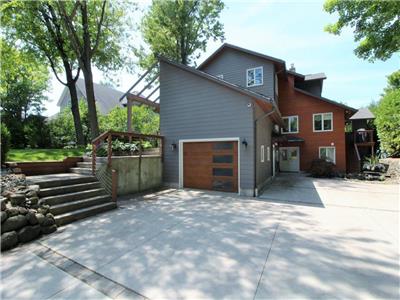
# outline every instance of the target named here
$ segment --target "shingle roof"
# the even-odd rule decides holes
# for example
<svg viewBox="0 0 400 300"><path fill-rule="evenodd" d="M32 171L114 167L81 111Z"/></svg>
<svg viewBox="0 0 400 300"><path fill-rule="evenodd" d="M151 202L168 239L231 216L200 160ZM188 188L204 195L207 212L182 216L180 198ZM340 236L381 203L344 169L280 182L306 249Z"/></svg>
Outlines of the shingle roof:
<svg viewBox="0 0 400 300"><path fill-rule="evenodd" d="M101 113L106 113L113 109L113 108L117 106L119 107L123 107L119 100L119 99L124 93L113 88L103 85L94 82L94 90L96 102L97 102L97 106ZM86 91L84 79L79 78L76 83L76 86L84 96L86 99ZM63 98L64 92L56 105L60 106Z"/></svg>
<svg viewBox="0 0 400 300"><path fill-rule="evenodd" d="M362 119L374 119L375 117L373 113L367 108L360 108L354 115L350 117L351 120Z"/></svg>

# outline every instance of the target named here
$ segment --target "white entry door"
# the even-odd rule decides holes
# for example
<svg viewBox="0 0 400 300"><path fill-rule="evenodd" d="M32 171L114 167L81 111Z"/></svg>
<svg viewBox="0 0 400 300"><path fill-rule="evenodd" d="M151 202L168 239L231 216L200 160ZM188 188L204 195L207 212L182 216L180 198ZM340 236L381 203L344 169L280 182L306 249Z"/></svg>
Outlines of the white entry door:
<svg viewBox="0 0 400 300"><path fill-rule="evenodd" d="M280 170L284 172L299 172L300 168L299 147L281 147L280 150Z"/></svg>

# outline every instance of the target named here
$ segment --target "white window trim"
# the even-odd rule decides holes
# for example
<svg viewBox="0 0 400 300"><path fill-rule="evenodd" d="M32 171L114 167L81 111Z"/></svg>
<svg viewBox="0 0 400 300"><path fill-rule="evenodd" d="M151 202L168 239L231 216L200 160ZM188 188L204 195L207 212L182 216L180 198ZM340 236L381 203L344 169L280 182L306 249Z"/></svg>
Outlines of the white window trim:
<svg viewBox="0 0 400 300"><path fill-rule="evenodd" d="M313 132L329 132L333 131L333 113L331 112L325 112L323 113L317 113L313 114L313 120L312 118L313 126ZM329 130L325 130L323 129L324 121L323 115L325 114L330 114L331 116L331 129ZM317 115L321 115L321 121L322 127L321 125L321 130L316 130L315 127L315 116Z"/></svg>
<svg viewBox="0 0 400 300"><path fill-rule="evenodd" d="M246 87L250 87L261 86L263 85L263 66L259 66L259 67L250 68L246 70ZM261 69L261 83L259 84L254 83L253 85L249 85L248 82L248 73L249 71L254 70L254 73L256 69ZM255 76L254 77L255 79Z"/></svg>
<svg viewBox="0 0 400 300"><path fill-rule="evenodd" d="M270 161L270 148L271 147L267 146L267 161Z"/></svg>
<svg viewBox="0 0 400 300"><path fill-rule="evenodd" d="M335 150L333 151L334 153L333 163L336 164L336 147L334 146L320 146L319 149L319 158L321 158L321 149L325 149L329 148Z"/></svg>
<svg viewBox="0 0 400 300"><path fill-rule="evenodd" d="M216 76L217 78L224 79L224 75L222 74L217 74Z"/></svg>
<svg viewBox="0 0 400 300"><path fill-rule="evenodd" d="M261 163L264 163L265 159L265 150L264 145L261 145L260 150L260 159Z"/></svg>
<svg viewBox="0 0 400 300"><path fill-rule="evenodd" d="M284 119L289 119L293 117L297 117L297 131L292 131L284 132L283 128L281 128L281 133L284 134L295 134L299 133L299 116L297 115L294 115L290 116L285 116L281 118ZM290 125L290 119L288 124Z"/></svg>
<svg viewBox="0 0 400 300"><path fill-rule="evenodd" d="M184 174L183 161L183 143L198 142L222 142L226 141L237 142L238 148L238 192L239 196L241 193L241 189L240 185L241 181L241 153L240 149L241 147L240 138L238 137L235 137L231 138L212 138L206 139L185 139L179 140L178 157L179 155L179 188L183 190L183 178Z"/></svg>

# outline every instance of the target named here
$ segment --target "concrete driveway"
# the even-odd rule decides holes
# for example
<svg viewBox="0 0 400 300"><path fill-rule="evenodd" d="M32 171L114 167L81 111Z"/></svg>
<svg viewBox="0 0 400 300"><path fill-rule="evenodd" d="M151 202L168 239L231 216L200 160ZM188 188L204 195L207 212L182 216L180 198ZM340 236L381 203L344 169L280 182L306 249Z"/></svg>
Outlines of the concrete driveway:
<svg viewBox="0 0 400 300"><path fill-rule="evenodd" d="M368 195L360 194L358 203L356 195L338 199L332 204L321 197L323 205L284 204L283 200L242 198L235 195L190 190L166 192L148 197L142 201L122 203L118 210L66 226L57 233L3 255L1 266L2 276L1 299L119 299L148 298L153 299L214 298L242 299L291 298L342 298L361 299L372 298L399 299L399 217L398 213L399 195L397 186L373 185ZM342 191L344 196L351 188L345 183L326 181L323 185L333 185L333 189Z"/></svg>

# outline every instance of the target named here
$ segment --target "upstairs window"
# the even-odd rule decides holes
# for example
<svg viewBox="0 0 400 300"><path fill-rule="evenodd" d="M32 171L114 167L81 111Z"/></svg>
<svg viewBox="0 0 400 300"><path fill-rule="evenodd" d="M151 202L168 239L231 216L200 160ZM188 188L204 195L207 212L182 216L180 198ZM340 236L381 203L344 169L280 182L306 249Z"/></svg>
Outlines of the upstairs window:
<svg viewBox="0 0 400 300"><path fill-rule="evenodd" d="M287 117L282 117L285 126L284 127L283 129L282 127L282 133L298 133L298 116L289 116Z"/></svg>
<svg viewBox="0 0 400 300"><path fill-rule="evenodd" d="M330 131L332 131L333 125L333 114L331 113L321 113L317 114L314 114L313 117L313 128L315 132Z"/></svg>
<svg viewBox="0 0 400 300"><path fill-rule="evenodd" d="M263 67L257 67L255 68L247 69L247 77L246 75L247 83L247 87L251 87L256 86L263 85Z"/></svg>

